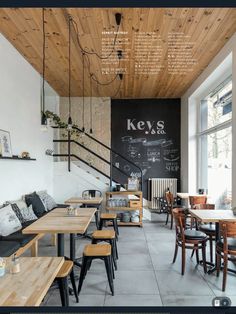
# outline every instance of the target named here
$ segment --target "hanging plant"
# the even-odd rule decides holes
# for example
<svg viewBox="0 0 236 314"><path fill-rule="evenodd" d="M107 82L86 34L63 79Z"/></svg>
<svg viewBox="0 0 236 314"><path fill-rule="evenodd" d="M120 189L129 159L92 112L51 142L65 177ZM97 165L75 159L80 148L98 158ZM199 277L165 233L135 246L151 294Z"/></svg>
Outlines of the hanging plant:
<svg viewBox="0 0 236 314"><path fill-rule="evenodd" d="M68 124L62 121L60 117L56 114L48 110L44 112L46 113L45 114L47 119L51 119L54 122L55 126L56 126L62 129L62 137L67 137L68 135ZM71 137L74 139L82 138L83 137L83 133L75 128L78 128L78 125L74 124L73 123L71 131L70 132Z"/></svg>

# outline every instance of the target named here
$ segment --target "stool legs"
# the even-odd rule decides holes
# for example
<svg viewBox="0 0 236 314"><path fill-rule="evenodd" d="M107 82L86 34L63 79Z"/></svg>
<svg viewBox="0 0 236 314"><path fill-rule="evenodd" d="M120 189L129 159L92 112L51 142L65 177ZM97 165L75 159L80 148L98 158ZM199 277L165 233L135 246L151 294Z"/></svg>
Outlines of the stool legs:
<svg viewBox="0 0 236 314"><path fill-rule="evenodd" d="M75 280L74 270L72 268L72 270L70 274L70 278L74 293L76 301L76 303L79 303L78 293L77 292Z"/></svg>
<svg viewBox="0 0 236 314"><path fill-rule="evenodd" d="M114 291L113 278L112 269L111 256L109 256L104 258L106 270L109 284L112 295L114 295Z"/></svg>
<svg viewBox="0 0 236 314"><path fill-rule="evenodd" d="M105 264L106 271L109 284L112 295L114 295L114 283L113 285L114 271L112 262L112 258L111 256L108 256L104 257L96 257L96 258L100 258L104 260ZM83 282L85 278L87 271L90 266L93 259L95 259L95 258L83 256L83 258L80 276L79 280L78 291L78 296L82 288Z"/></svg>
<svg viewBox="0 0 236 314"><path fill-rule="evenodd" d="M58 279L59 291L60 291L61 303L63 307L65 307L69 306L69 295L68 284L67 277L63 278Z"/></svg>

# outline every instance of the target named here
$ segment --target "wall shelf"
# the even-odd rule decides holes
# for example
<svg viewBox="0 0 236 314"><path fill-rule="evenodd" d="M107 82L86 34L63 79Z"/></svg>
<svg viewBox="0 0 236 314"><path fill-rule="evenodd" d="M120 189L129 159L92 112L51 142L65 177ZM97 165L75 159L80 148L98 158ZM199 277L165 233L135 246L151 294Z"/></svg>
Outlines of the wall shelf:
<svg viewBox="0 0 236 314"><path fill-rule="evenodd" d="M29 161L36 161L36 159L32 158L23 158L17 157L19 158L15 157L6 157L0 156L0 159L5 160L14 160Z"/></svg>

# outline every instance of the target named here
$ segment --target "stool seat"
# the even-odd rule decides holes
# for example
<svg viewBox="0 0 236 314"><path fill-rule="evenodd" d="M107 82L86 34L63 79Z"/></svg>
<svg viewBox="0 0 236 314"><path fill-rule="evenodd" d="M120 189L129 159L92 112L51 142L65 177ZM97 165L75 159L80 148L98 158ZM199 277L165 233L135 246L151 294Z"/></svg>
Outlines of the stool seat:
<svg viewBox="0 0 236 314"><path fill-rule="evenodd" d="M109 213L102 213L100 217L100 219L116 219L117 218L117 214Z"/></svg>
<svg viewBox="0 0 236 314"><path fill-rule="evenodd" d="M111 255L111 245L109 244L89 244L85 246L83 253L83 255L88 257L101 256L107 256Z"/></svg>
<svg viewBox="0 0 236 314"><path fill-rule="evenodd" d="M114 239L116 237L115 232L114 230L97 230L93 232L92 237L92 238L97 239Z"/></svg>
<svg viewBox="0 0 236 314"><path fill-rule="evenodd" d="M70 273L73 267L73 261L67 260L63 263L63 264L56 277L57 278L62 278L67 277Z"/></svg>

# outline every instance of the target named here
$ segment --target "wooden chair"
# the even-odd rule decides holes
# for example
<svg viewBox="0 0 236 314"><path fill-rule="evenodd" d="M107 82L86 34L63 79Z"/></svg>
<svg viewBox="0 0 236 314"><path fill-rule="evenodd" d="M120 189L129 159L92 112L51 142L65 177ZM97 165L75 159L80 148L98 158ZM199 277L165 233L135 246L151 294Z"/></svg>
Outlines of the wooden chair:
<svg viewBox="0 0 236 314"><path fill-rule="evenodd" d="M92 237L92 244L96 244L100 242L107 242L111 245L112 251L112 258L114 265L116 271L117 269L117 265L118 253L116 240L116 236L115 231L111 230L97 230L93 232Z"/></svg>
<svg viewBox="0 0 236 314"><path fill-rule="evenodd" d="M112 295L114 295L114 284L113 286L114 271L111 256L111 245L109 244L89 244L85 246L83 253L82 265L80 274L78 290L78 294L80 293L84 279L90 267L93 260L96 259L100 259L104 260L108 280L110 288Z"/></svg>
<svg viewBox="0 0 236 314"><path fill-rule="evenodd" d="M118 239L119 232L118 227L117 218L117 214L109 213L102 213L100 216L99 230L102 230L103 227L106 222L111 222L113 226L114 230L116 234L116 239Z"/></svg>
<svg viewBox="0 0 236 314"><path fill-rule="evenodd" d="M196 255L197 263L199 263L199 257L198 252L201 248L202 254L204 270L205 274L207 272L206 261L206 243L208 239L206 234L200 231L194 230L186 229L186 215L183 210L183 209L178 208L174 208L172 212L173 212L174 222L175 220L176 233L176 237L175 250L174 254L173 263L175 263L177 257L178 251L178 247L181 247L182 251L182 274L183 276L185 271L186 253L186 249L191 249L195 251Z"/></svg>
<svg viewBox="0 0 236 314"><path fill-rule="evenodd" d="M189 202L192 209L194 206L195 205L202 204L206 204L207 202L207 196L205 195L200 195L196 196L189 196Z"/></svg>
<svg viewBox="0 0 236 314"><path fill-rule="evenodd" d="M68 276L70 276L71 282L76 300L77 304L79 301L79 300L75 282L75 278L73 268L73 262L69 260L66 260L63 264L60 270L57 275L56 279L58 283L60 292L62 306L69 306L69 295L68 280Z"/></svg>
<svg viewBox="0 0 236 314"><path fill-rule="evenodd" d="M219 230L221 238L221 240L217 242L216 246L217 260L217 277L219 276L221 264L221 259L223 259L223 276L222 291L225 291L226 285L227 275L228 261L236 261L236 222L234 221L220 221L219 224Z"/></svg>
<svg viewBox="0 0 236 314"><path fill-rule="evenodd" d="M165 194L165 196L167 204L167 210L166 225L168 224L169 216L171 216L171 223L170 227L172 230L173 226L173 215L172 213L173 207L178 208L182 208L182 206L179 206L174 203L176 202L173 194L169 191L168 190Z"/></svg>
<svg viewBox="0 0 236 314"><path fill-rule="evenodd" d="M213 263L213 242L215 239L215 231L216 233L215 225L214 223L211 223L207 224L203 224L197 225L197 229L202 232L206 233L209 239L210 251L210 262ZM209 210L209 209L213 210L215 209L215 205L213 204L198 204L193 206L194 210L195 209L201 210L199 209L205 210L203 209Z"/></svg>

